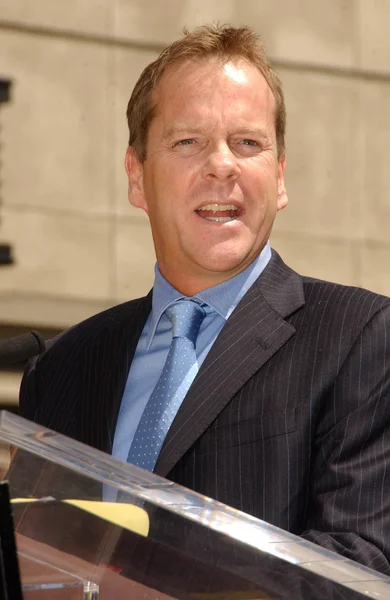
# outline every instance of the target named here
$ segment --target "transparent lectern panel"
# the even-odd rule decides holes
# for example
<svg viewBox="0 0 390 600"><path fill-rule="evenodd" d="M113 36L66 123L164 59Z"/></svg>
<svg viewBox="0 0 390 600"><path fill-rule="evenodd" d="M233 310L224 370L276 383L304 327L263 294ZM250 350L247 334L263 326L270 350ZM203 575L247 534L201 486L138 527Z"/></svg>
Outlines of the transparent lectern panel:
<svg viewBox="0 0 390 600"><path fill-rule="evenodd" d="M2 448L3 478L9 479L22 580L27 600L84 598L89 600L142 599L253 600L258 598L319 600L332 598L354 600L365 598L388 599L390 595L390 579L281 530L198 494L25 420L3 412L0 416L0 437Z"/></svg>

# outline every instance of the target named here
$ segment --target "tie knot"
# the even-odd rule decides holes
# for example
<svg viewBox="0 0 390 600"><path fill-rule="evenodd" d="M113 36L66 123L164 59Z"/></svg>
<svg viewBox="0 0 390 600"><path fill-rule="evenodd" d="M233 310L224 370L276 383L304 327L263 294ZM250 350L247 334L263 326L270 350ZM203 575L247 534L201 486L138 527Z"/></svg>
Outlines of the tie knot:
<svg viewBox="0 0 390 600"><path fill-rule="evenodd" d="M188 338L193 344L195 346L200 327L206 314L205 310L196 302L189 300L181 300L176 302L165 311L166 314L172 324L172 337Z"/></svg>

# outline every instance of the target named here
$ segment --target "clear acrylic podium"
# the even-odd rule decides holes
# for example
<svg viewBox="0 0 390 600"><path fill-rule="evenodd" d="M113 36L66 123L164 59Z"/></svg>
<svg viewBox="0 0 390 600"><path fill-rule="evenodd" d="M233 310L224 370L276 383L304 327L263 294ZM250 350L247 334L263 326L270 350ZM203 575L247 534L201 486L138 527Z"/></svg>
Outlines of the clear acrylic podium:
<svg viewBox="0 0 390 600"><path fill-rule="evenodd" d="M0 412L0 450L1 480L9 480L14 524L24 600L249 600L262 599L315 600L372 598L386 600L390 599L390 578L368 569L268 524L177 485L167 480L122 462L94 449L8 413Z"/></svg>

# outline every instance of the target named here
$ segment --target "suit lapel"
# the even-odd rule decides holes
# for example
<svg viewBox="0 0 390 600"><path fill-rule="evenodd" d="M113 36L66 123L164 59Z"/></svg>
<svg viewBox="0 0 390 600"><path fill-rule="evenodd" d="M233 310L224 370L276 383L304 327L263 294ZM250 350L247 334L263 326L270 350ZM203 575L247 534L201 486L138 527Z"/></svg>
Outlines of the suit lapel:
<svg viewBox="0 0 390 600"><path fill-rule="evenodd" d="M273 253L271 261L261 276L244 297L228 320L211 349L188 393L169 431L154 471L164 477L210 425L232 398L243 386L283 345L296 331L284 318L296 310L304 304L302 280L300 276L286 266L277 254Z"/></svg>
<svg viewBox="0 0 390 600"><path fill-rule="evenodd" d="M87 348L84 358L84 398L82 404L82 418L83 428L82 439L86 443L111 454L114 433L120 406L128 374L138 341L151 308L151 302L152 292L147 297L122 305L123 312L113 312L103 325L95 339ZM101 369L97 371L99 364Z"/></svg>

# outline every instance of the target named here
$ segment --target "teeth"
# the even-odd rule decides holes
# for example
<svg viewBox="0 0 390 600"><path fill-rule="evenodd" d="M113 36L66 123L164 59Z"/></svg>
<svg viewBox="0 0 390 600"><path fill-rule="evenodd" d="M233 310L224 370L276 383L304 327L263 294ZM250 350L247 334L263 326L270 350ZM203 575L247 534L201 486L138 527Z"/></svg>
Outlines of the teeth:
<svg viewBox="0 0 390 600"><path fill-rule="evenodd" d="M235 220L238 218L236 217L205 217L206 220L209 220L219 222L226 222L230 221Z"/></svg>
<svg viewBox="0 0 390 600"><path fill-rule="evenodd" d="M222 205L223 204L218 204L212 203L214 204L209 204L205 205L198 209L200 211L204 210L209 211L215 212L222 211L233 210L237 211L238 207L232 204Z"/></svg>

